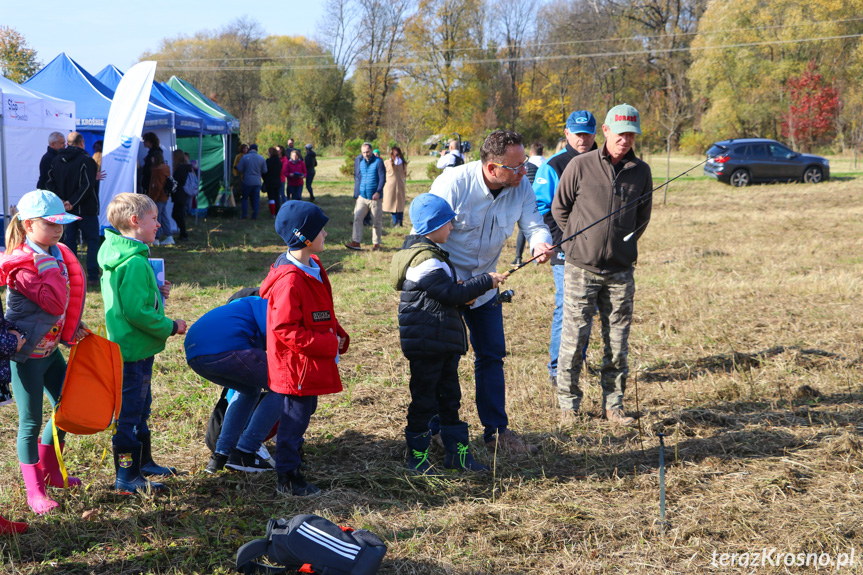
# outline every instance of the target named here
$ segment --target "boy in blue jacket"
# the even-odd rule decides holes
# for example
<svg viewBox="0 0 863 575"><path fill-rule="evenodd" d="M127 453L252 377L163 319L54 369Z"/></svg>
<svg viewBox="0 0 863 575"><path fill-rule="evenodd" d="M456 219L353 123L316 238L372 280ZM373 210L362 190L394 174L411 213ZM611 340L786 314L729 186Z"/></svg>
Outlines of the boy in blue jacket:
<svg viewBox="0 0 863 575"><path fill-rule="evenodd" d="M506 276L498 273L486 273L460 283L447 253L438 245L445 243L453 227L451 222L455 214L447 202L439 196L426 193L419 196L410 204L409 213L416 234L408 236L401 250L393 258L391 272L394 288L402 292L399 307L399 326L402 351L410 363L410 384L411 402L408 409L405 436L408 449L407 464L412 471L426 475L433 470L427 456L432 434L428 422L438 414L441 422L441 437L445 450L444 468L462 471L481 471L489 468L474 460L468 448L468 425L459 418L461 394L457 370L460 357L468 351L468 340L460 308L506 280Z"/></svg>

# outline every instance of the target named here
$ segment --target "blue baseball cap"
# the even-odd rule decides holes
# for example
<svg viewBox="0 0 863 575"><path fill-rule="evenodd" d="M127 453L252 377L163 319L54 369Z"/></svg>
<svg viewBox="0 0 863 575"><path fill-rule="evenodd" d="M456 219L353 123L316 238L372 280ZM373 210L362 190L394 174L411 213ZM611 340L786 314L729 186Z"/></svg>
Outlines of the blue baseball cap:
<svg viewBox="0 0 863 575"><path fill-rule="evenodd" d="M590 111L582 110L578 110L573 112L572 112L566 121L566 129L571 133L581 133L596 134L596 120Z"/></svg>
<svg viewBox="0 0 863 575"><path fill-rule="evenodd" d="M440 197L430 193L423 193L416 197L411 203L409 207L409 214L413 227L417 234L422 235L426 235L435 231L451 221L456 215L446 200Z"/></svg>
<svg viewBox="0 0 863 575"><path fill-rule="evenodd" d="M45 190L34 190L24 195L19 201L17 205L18 212L17 216L20 221L37 218L41 218L52 223L59 224L68 224L81 219L80 217L70 214L65 211L64 203L55 193Z"/></svg>

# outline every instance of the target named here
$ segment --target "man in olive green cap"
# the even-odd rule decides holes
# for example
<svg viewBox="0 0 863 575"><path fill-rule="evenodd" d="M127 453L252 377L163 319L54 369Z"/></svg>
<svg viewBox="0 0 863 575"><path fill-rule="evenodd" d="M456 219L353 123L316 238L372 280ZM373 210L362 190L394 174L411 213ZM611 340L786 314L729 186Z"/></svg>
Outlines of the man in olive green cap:
<svg viewBox="0 0 863 575"><path fill-rule="evenodd" d="M635 422L623 410L623 399L628 373L628 341L635 293L634 268L637 258L637 241L644 232L650 217L652 202L652 177L650 167L638 158L632 149L636 136L641 134L640 114L634 107L625 104L609 109L602 128L605 140L601 148L579 155L571 160L562 175L550 210L565 238L625 206L630 206L589 229L563 246L565 253L564 312L558 366L557 389L558 401L565 417L578 411L583 394L578 385L582 364L582 350L588 339L594 311L598 308L601 320L604 354L600 375L603 396L602 415L617 425L630 425Z"/></svg>

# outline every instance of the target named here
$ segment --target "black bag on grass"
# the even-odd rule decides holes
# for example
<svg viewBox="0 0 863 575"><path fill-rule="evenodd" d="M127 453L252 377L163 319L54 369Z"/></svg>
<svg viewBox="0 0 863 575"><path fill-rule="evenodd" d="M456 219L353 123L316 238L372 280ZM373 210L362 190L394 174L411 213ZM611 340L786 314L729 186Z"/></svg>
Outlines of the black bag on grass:
<svg viewBox="0 0 863 575"><path fill-rule="evenodd" d="M247 575L262 573L274 575L294 571L324 575L373 575L378 572L387 548L376 535L367 530L355 530L337 525L317 515L305 514L295 516L291 520L281 519L269 521L265 538L254 540L242 546L237 552L236 565L238 571ZM273 563L282 567L271 567L254 561L265 555Z"/></svg>

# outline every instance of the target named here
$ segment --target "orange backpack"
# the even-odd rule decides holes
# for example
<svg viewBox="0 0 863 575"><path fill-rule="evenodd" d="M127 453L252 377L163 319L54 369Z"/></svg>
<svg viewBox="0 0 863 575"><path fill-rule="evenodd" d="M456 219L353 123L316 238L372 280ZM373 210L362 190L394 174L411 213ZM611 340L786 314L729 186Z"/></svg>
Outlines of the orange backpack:
<svg viewBox="0 0 863 575"><path fill-rule="evenodd" d="M88 330L89 334L72 347L70 354L61 395L54 416L54 424L64 431L80 435L94 434L109 428L118 419L122 399L123 363L119 345Z"/></svg>

